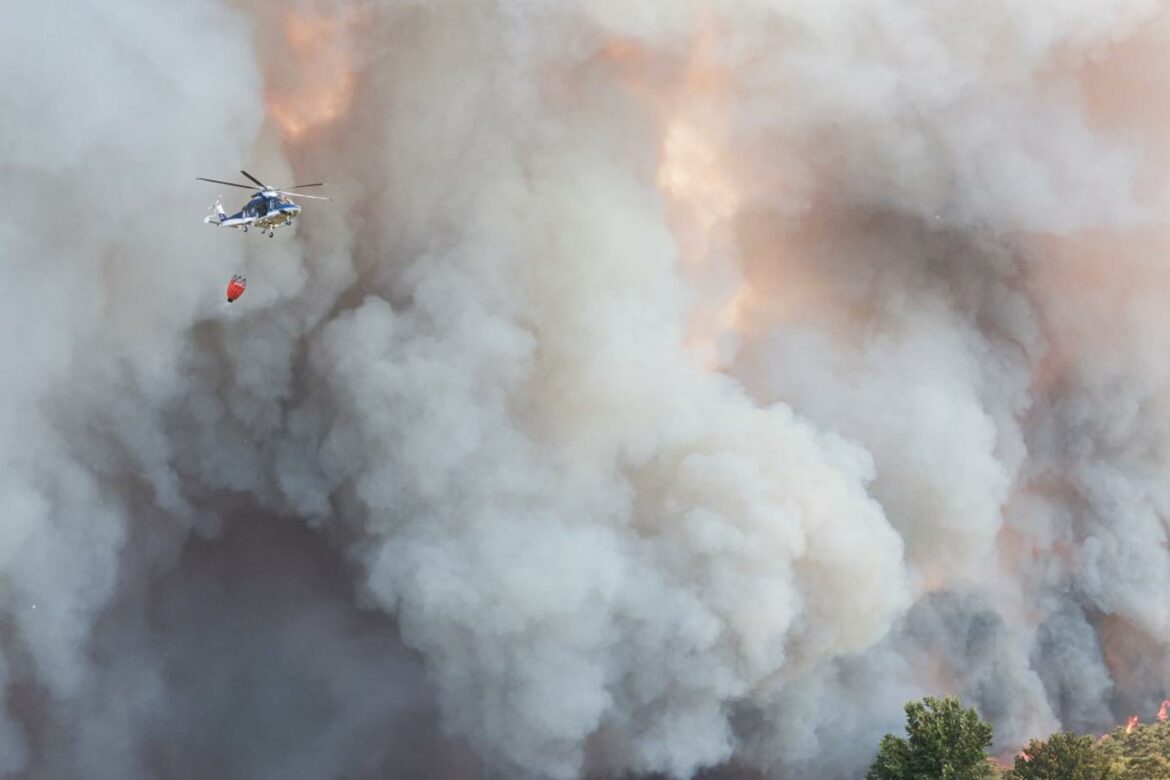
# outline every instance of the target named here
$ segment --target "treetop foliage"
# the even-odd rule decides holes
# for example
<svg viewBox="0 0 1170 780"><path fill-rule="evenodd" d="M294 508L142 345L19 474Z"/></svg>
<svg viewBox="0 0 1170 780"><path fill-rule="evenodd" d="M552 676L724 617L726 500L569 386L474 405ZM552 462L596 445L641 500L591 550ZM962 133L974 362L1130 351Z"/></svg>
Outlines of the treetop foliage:
<svg viewBox="0 0 1170 780"><path fill-rule="evenodd" d="M927 698L905 704L906 736L886 735L881 741L878 752L865 780L1031 780L1170 780L1170 722L1163 721L1142 725L1120 726L1101 738L1058 732L1046 739L1033 739L1018 755L1010 768L996 762L986 753L992 742L992 727L981 720L974 709L965 709L957 698Z"/></svg>
<svg viewBox="0 0 1170 780"><path fill-rule="evenodd" d="M883 738L878 755L867 776L867 780L983 780L994 776L986 751L992 740L992 727L981 720L973 709L964 709L956 697L937 699L928 697L920 701L910 702L905 706L907 739L890 734Z"/></svg>

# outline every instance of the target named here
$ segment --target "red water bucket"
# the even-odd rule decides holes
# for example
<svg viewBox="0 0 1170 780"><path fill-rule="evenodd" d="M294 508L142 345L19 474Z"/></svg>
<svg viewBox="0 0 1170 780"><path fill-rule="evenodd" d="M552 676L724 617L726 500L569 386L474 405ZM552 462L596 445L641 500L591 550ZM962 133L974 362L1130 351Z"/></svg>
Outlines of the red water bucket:
<svg viewBox="0 0 1170 780"><path fill-rule="evenodd" d="M226 295L227 302L231 303L240 297L246 289L247 281L243 276L237 274L233 275L227 286Z"/></svg>

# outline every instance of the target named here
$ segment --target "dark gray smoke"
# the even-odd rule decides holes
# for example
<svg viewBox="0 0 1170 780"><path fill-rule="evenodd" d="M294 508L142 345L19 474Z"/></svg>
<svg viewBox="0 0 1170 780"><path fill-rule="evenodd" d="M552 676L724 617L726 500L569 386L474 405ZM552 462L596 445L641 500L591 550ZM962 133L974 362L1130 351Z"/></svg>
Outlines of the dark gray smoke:
<svg viewBox="0 0 1170 780"><path fill-rule="evenodd" d="M1170 455L1165 176L1165 4L1153 0L960 4L776 2L176 2L28 4L9 13L0 36L0 321L7 335L0 391L0 770L16 777L615 777L641 774L857 778L910 697L957 692L994 722L1003 751L1058 728L1104 729L1133 712L1150 717L1170 688L1170 495L1163 478ZM333 203L308 202L296 227L270 239L200 224L218 189L194 177L230 178L242 167L276 183L326 179ZM246 296L228 307L222 289L236 271L250 278Z"/></svg>

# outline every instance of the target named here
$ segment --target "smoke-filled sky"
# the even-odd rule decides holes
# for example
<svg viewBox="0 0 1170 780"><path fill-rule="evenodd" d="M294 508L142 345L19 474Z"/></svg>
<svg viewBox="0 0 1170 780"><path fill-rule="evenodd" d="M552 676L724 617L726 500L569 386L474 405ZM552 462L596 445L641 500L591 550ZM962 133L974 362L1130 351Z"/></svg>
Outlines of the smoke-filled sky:
<svg viewBox="0 0 1170 780"><path fill-rule="evenodd" d="M0 27L0 358L0 775L17 778L614 778L646 775L856 779L909 698L956 693L994 724L1000 753L1057 729L1101 731L1134 712L1147 720L1170 690L1170 195L1169 6L1165 1L656 0L390 2L381 0L87 0L15 4ZM324 180L333 202L306 201L299 221L272 239L201 224L217 193L233 211L247 194L194 178L236 179L240 167L278 185ZM228 306L223 287L237 271L250 280L246 295Z"/></svg>

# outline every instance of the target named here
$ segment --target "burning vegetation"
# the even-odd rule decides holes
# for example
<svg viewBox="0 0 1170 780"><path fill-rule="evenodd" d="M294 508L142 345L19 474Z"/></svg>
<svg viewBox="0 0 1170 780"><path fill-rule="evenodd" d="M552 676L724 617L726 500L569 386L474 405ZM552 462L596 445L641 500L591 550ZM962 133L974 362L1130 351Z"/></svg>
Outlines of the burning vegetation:
<svg viewBox="0 0 1170 780"><path fill-rule="evenodd" d="M1015 754L1013 765L998 760L987 753L993 739L992 727L980 719L974 709L963 709L957 698L927 699L906 704L907 738L888 735L883 739L878 754L867 775L867 780L917 780L924 777L944 777L953 780L1155 780L1170 778L1170 724L1167 719L1170 701L1163 701L1154 722L1142 725L1139 716L1130 716L1125 725L1099 737L1062 732L1054 734L1045 740L1035 739Z"/></svg>

